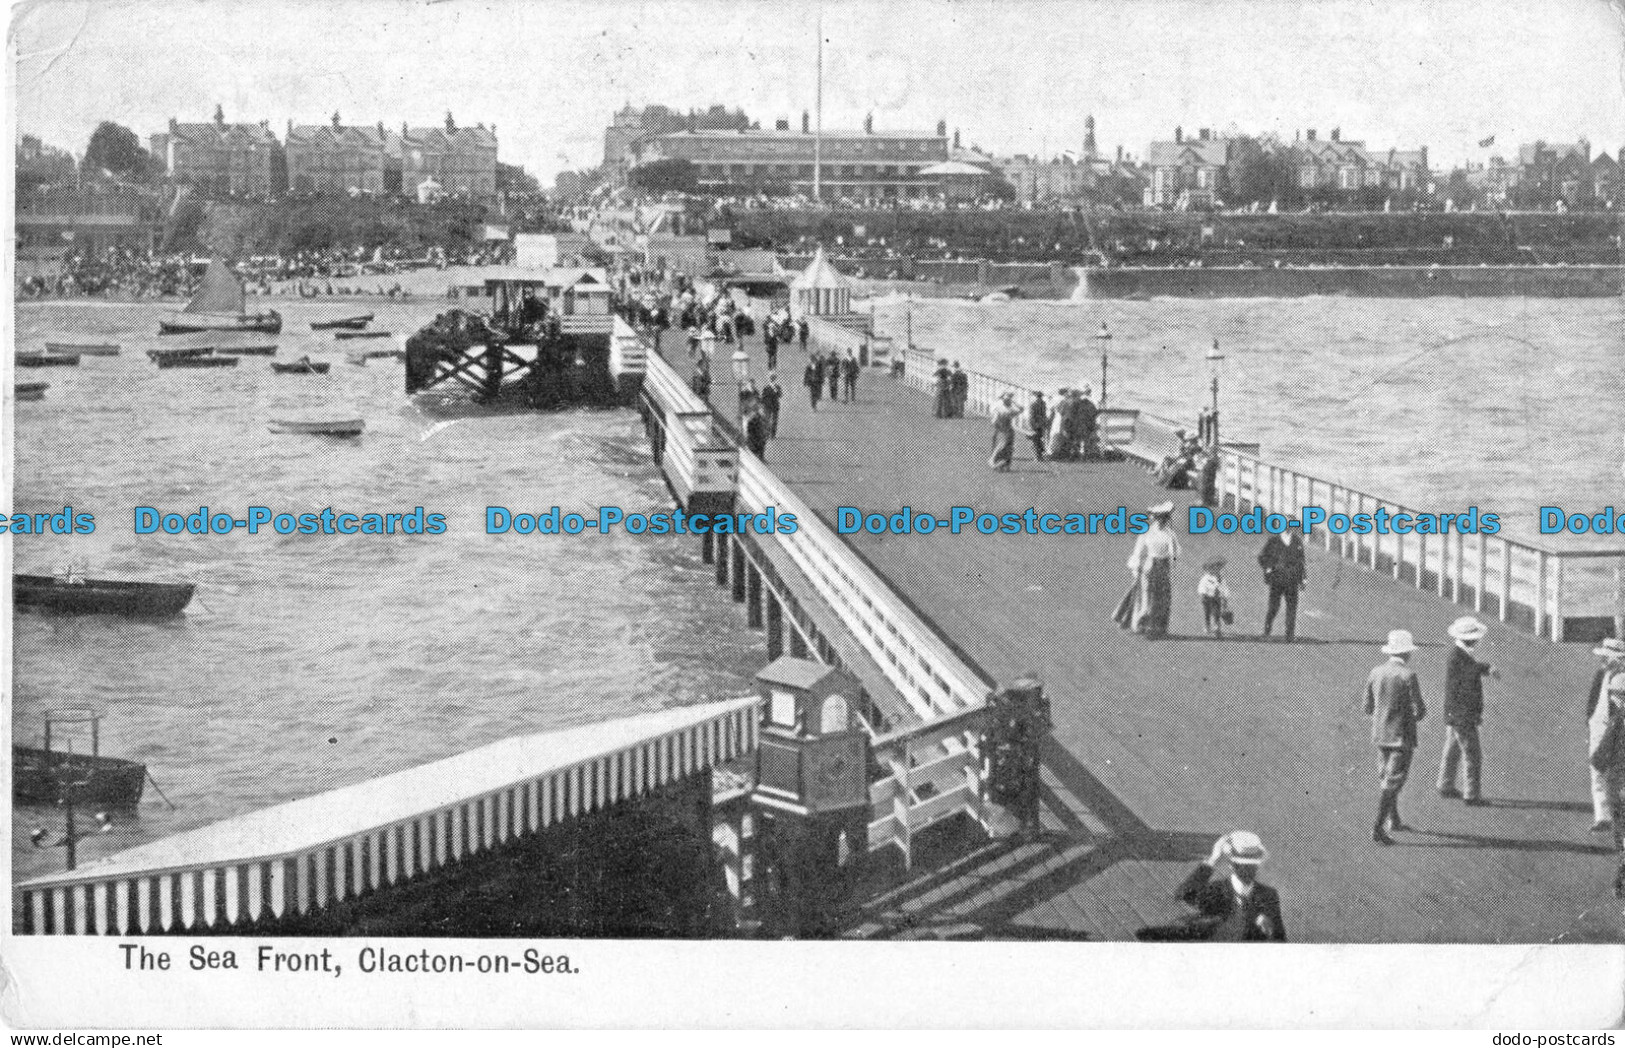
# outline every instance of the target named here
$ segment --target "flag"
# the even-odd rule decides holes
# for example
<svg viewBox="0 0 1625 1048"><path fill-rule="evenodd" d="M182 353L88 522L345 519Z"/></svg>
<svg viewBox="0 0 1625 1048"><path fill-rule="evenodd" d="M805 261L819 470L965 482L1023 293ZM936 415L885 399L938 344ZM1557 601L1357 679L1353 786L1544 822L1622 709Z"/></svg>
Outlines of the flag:
<svg viewBox="0 0 1625 1048"><path fill-rule="evenodd" d="M1478 144L1480 148L1488 148L1494 145L1495 140L1495 136L1493 135L1479 141Z"/></svg>

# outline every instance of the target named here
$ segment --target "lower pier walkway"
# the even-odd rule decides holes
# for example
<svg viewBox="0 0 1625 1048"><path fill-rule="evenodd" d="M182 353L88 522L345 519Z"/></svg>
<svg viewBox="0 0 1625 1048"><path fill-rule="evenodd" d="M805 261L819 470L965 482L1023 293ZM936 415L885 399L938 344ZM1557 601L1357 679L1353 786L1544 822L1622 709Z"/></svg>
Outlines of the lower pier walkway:
<svg viewBox="0 0 1625 1048"><path fill-rule="evenodd" d="M1004 475L988 470L990 427L986 418L935 420L930 396L875 370L862 374L855 404L822 401L813 413L800 379L806 356L789 346L778 355L785 395L778 437L767 446L767 465L833 527L839 506L892 515L905 505L943 518L954 505L989 512L1135 512L1172 494L1184 554L1175 572L1171 636L1155 642L1118 629L1111 614L1128 584L1129 535L849 535L846 540L986 676L1004 683L1032 671L1044 681L1056 722L1044 756L1043 833L1037 839L993 841L924 862L871 897L850 933L867 936L1128 939L1136 928L1182 916L1174 888L1224 831L1243 828L1259 832L1272 852L1263 880L1280 888L1288 933L1293 940L1328 942L1619 942L1621 935L1611 838L1590 833L1584 692L1595 667L1589 644L1556 644L1494 621L1480 651L1504 676L1486 683L1484 806L1439 798L1432 786L1441 745L1446 626L1467 609L1309 546L1309 586L1302 596L1295 644L1260 638L1266 591L1255 563L1262 537L1183 535L1188 492L1165 493L1134 463L1036 463L1026 439L1018 437L1015 468ZM1410 831L1386 849L1369 841L1377 803L1376 756L1360 706L1365 677L1391 628L1412 629L1422 649L1413 657L1431 711L1401 804ZM1195 586L1204 560L1224 555L1237 619L1222 642L1204 636ZM734 388L719 366L711 400L719 415L735 417ZM751 339L752 373L760 382L766 371L759 341ZM668 354L680 374L689 368L679 347Z"/></svg>

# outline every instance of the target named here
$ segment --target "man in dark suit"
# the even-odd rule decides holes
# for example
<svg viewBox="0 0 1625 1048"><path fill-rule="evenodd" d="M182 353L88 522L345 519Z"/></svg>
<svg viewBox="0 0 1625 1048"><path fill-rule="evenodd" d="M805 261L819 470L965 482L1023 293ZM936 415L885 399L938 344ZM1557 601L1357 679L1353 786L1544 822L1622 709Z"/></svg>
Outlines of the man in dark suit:
<svg viewBox="0 0 1625 1048"><path fill-rule="evenodd" d="M1301 536L1297 531L1289 529L1284 536L1271 533L1257 559L1269 590L1269 599L1262 634L1269 638L1278 611L1285 605L1284 634L1287 643L1294 640L1299 591L1306 585L1305 549Z"/></svg>
<svg viewBox="0 0 1625 1048"><path fill-rule="evenodd" d="M1267 852L1259 838L1249 831L1236 831L1219 837L1208 860L1197 865L1181 884L1177 894L1181 901L1198 911L1175 925L1139 929L1136 937L1143 941L1286 942L1278 891L1257 879L1260 865L1267 859ZM1227 860L1231 869L1228 878L1215 878L1216 870Z"/></svg>
<svg viewBox="0 0 1625 1048"><path fill-rule="evenodd" d="M1481 803L1480 790L1482 760L1479 733L1484 708L1483 679L1484 675L1498 675L1492 666L1478 661L1474 656L1477 644L1487 632L1485 625L1472 616L1463 616L1450 626L1447 633L1455 643L1447 667L1443 716L1447 729L1437 782L1440 796L1462 798L1469 806ZM1463 789L1458 792L1456 785L1458 764L1462 766Z"/></svg>

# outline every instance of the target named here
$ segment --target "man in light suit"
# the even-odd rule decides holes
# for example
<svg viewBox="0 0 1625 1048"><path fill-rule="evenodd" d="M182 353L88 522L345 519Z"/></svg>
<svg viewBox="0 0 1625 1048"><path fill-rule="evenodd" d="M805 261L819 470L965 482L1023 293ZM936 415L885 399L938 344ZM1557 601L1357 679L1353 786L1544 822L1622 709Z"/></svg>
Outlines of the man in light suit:
<svg viewBox="0 0 1625 1048"><path fill-rule="evenodd" d="M1219 837L1208 860L1197 865L1178 888L1179 900L1198 911L1175 925L1142 928L1135 934L1142 941L1286 942L1278 891L1258 880L1259 867L1267 860L1267 852L1257 835L1248 831L1235 831ZM1214 876L1223 862L1229 862L1230 874L1225 879Z"/></svg>
<svg viewBox="0 0 1625 1048"><path fill-rule="evenodd" d="M1412 756L1417 745L1417 725L1427 715L1416 673L1408 664L1409 657L1417 649L1409 630L1391 630L1381 652L1389 657L1387 662L1374 668L1368 676L1364 696L1364 712L1372 717L1372 741L1379 748L1381 792L1379 809L1372 833L1373 842L1385 845L1394 844L1387 830L1405 830L1398 807L1398 796L1408 776Z"/></svg>

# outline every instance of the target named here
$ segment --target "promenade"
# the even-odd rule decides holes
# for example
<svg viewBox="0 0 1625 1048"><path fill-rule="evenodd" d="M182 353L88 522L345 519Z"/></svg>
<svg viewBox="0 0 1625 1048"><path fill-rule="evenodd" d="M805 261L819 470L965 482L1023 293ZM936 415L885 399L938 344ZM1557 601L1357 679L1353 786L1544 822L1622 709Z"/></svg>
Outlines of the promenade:
<svg viewBox="0 0 1625 1048"><path fill-rule="evenodd" d="M850 934L865 936L1128 939L1136 928L1183 915L1173 890L1222 832L1256 830L1272 851L1262 879L1280 888L1288 934L1298 942L1619 942L1621 908L1611 895L1612 838L1590 833L1583 692L1595 666L1588 644L1555 645L1492 621L1480 654L1503 670L1486 688L1484 807L1469 808L1435 794L1448 626L1464 609L1311 548L1295 644L1259 638L1266 595L1255 561L1262 537L1183 536L1187 492L1164 493L1133 463L1036 463L1023 437L1011 473L990 472L987 419L935 420L930 397L878 371L862 375L856 404L822 402L813 414L800 379L807 357L791 346L778 354L785 394L779 434L767 449L767 464L831 525L842 505L890 516L905 505L943 517L953 505L989 512L1133 512L1172 494L1184 552L1175 574L1171 636L1156 642L1117 629L1110 615L1127 585L1132 535L850 535L847 541L984 673L1003 683L1031 670L1045 682L1056 724L1044 756L1043 836L1030 842L994 841L927 862L868 899ZM1364 681L1390 628L1412 629L1422 649L1413 657L1430 711L1401 807L1411 830L1386 849L1369 841L1377 800L1375 754L1360 706ZM1195 587L1204 559L1225 555L1238 620L1222 642L1204 637ZM712 400L719 413L734 417L734 388L719 365ZM753 375L767 373L759 341L750 339ZM689 368L675 338L669 356L681 374Z"/></svg>

